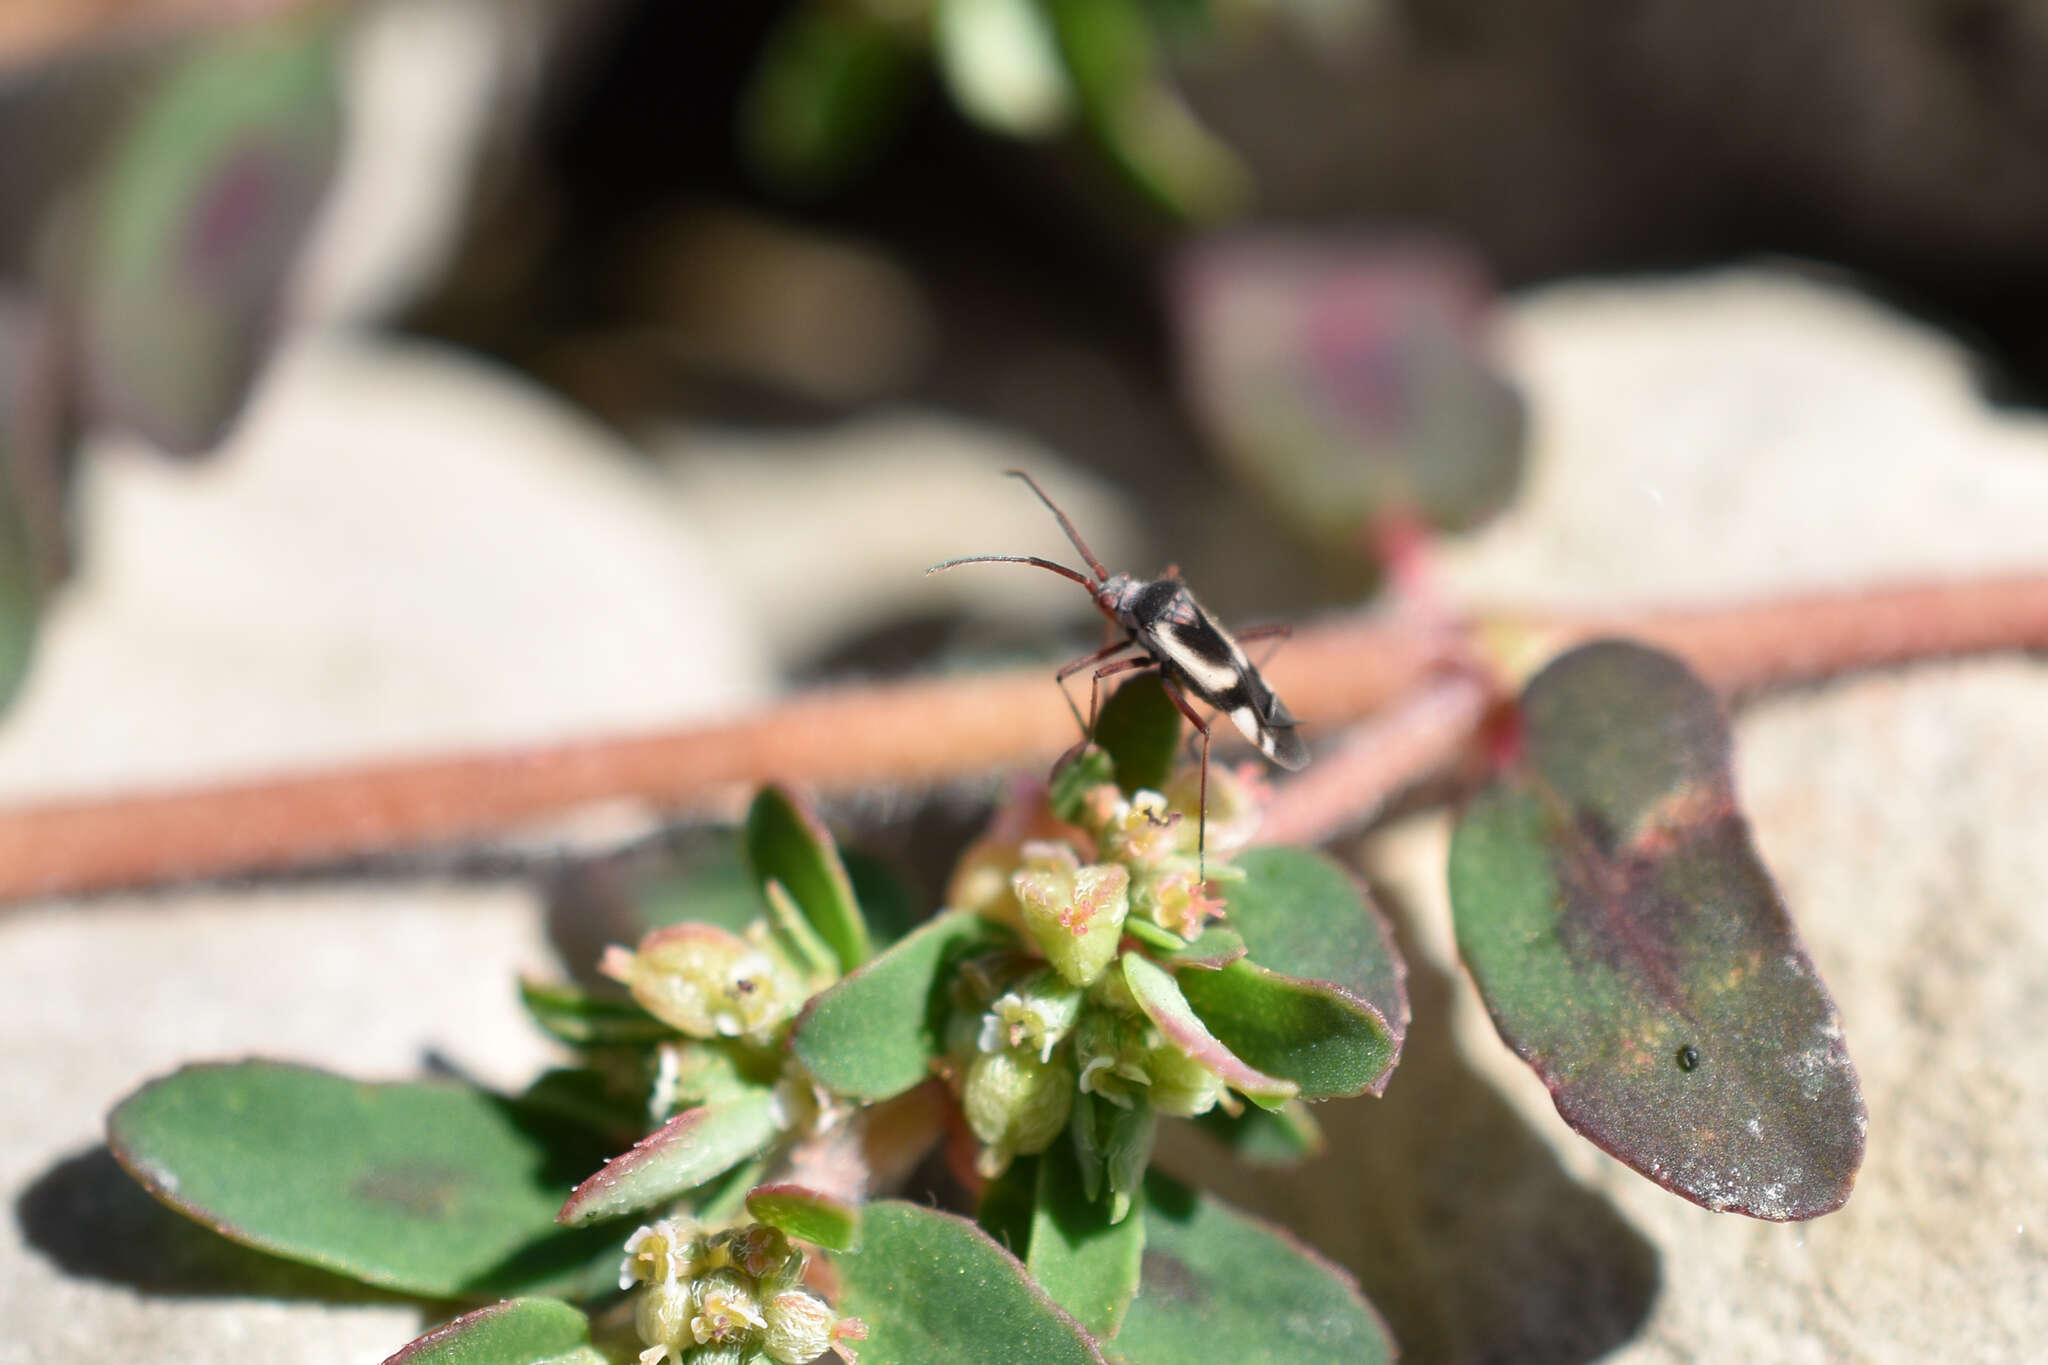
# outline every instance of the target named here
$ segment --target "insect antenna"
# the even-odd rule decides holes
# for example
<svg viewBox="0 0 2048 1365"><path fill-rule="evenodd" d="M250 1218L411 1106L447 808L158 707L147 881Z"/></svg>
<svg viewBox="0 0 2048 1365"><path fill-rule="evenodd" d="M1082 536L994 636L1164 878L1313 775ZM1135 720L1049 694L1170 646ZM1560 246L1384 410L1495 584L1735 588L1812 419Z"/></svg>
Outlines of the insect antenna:
<svg viewBox="0 0 2048 1365"><path fill-rule="evenodd" d="M998 555L978 555L959 558L933 565L925 571L927 576L967 564L1000 562L1029 564L1051 571L1076 582L1093 592L1095 588L1095 582L1067 566L1034 556Z"/></svg>
<svg viewBox="0 0 2048 1365"><path fill-rule="evenodd" d="M1053 514L1066 535L1095 574L1097 580L1106 580L1109 576L1105 567L1092 553L1064 512L1055 504L1028 473L1022 470L1013 469L1005 472L1008 476L1017 478L1025 482Z"/></svg>

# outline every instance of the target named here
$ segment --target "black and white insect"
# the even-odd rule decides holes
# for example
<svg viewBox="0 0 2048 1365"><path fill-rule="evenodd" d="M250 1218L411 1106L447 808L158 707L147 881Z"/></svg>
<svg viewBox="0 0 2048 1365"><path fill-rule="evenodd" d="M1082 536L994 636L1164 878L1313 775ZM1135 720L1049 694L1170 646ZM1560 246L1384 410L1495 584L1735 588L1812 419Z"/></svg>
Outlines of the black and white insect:
<svg viewBox="0 0 2048 1365"><path fill-rule="evenodd" d="M1034 556L980 555L948 560L927 570L928 575L972 563L1023 563L1046 569L1081 584L1122 638L1063 667L1054 677L1065 692L1065 680L1092 666L1089 718L1081 724L1091 734L1100 680L1118 674L1157 670L1169 696L1202 738L1199 850L1205 843L1206 786L1210 725L1187 700L1191 696L1224 716L1269 759L1289 771L1302 768L1310 758L1297 733L1297 720L1259 675L1238 641L1203 610L1172 566L1161 579L1145 580L1123 572L1112 576L1086 545L1070 521L1026 472L1011 469L1008 474L1023 481L1048 508L1094 575L1092 579L1065 565Z"/></svg>

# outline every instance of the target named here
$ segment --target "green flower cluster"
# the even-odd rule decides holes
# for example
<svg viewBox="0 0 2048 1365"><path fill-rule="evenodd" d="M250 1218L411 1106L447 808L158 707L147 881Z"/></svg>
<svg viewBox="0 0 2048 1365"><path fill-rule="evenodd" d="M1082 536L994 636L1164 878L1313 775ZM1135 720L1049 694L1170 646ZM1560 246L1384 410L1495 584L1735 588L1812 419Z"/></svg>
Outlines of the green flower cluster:
<svg viewBox="0 0 2048 1365"><path fill-rule="evenodd" d="M620 1277L621 1289L640 1288L633 1308L636 1330L645 1347L637 1357L642 1365L802 1365L831 1350L850 1363L857 1357L848 1343L866 1338L866 1328L859 1318L838 1318L823 1300L801 1287L807 1257L779 1230L760 1224L706 1234L673 1217L639 1228L627 1242Z"/></svg>
<svg viewBox="0 0 2048 1365"><path fill-rule="evenodd" d="M1118 963L1127 952L1182 950L1224 911L1213 885L1240 876L1226 858L1257 829L1258 803L1251 782L1221 771L1211 774L1206 854L1198 851L1195 773L1191 770L1168 782L1168 792L1141 790L1127 796L1112 782L1100 751L1089 750L1056 776L1050 791L1028 789L1000 813L987 836L969 850L956 871L947 900L1019 930L1023 948L981 958L955 978L946 1040L946 1071L980 1147L976 1170L987 1179L1000 1175L1016 1156L1042 1153L1065 1131L1073 1137L1089 1199L1099 1197L1105 1178L1120 1221L1149 1159L1157 1114L1192 1117L1219 1106L1236 1113L1240 1104L1217 1072L1166 1037L1135 1000Z"/></svg>

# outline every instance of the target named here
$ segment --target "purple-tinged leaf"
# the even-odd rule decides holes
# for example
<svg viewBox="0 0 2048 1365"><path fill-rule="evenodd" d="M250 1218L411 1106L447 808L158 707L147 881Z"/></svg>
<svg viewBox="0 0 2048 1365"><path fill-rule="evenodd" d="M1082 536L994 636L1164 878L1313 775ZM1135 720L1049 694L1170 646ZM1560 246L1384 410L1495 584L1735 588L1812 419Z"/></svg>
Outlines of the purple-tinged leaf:
<svg viewBox="0 0 2048 1365"><path fill-rule="evenodd" d="M606 1357L589 1344L589 1321L583 1312L557 1299L525 1298L504 1301L464 1314L425 1333L389 1357L383 1365L606 1365Z"/></svg>
<svg viewBox="0 0 2048 1365"><path fill-rule="evenodd" d="M871 962L812 999L794 1024L790 1048L815 1079L838 1096L877 1101L905 1092L926 1079L941 1048L939 1030L945 1001L939 988L947 969L960 959L1004 941L1007 936L993 924L970 912L955 911L940 915L914 931Z"/></svg>
<svg viewBox="0 0 2048 1365"><path fill-rule="evenodd" d="M170 452L195 453L215 446L232 422L269 346L293 265L324 195L340 139L338 32L330 16L293 17L204 35L146 98L117 147L92 203L80 266L80 332L91 399L99 417L138 431Z"/></svg>
<svg viewBox="0 0 2048 1365"><path fill-rule="evenodd" d="M1267 1074L1246 1063L1212 1035L1185 998L1174 976L1137 954L1129 953L1121 958L1124 977L1140 1009L1172 1045L1263 1108L1277 1108L1300 1092L1296 1082Z"/></svg>
<svg viewBox="0 0 2048 1365"><path fill-rule="evenodd" d="M574 1227L651 1208L671 1201L768 1148L780 1134L774 1115L774 1095L769 1090L750 1090L718 1103L701 1105L678 1114L626 1152L608 1162L576 1188L557 1214L560 1223Z"/></svg>
<svg viewBox="0 0 2048 1365"><path fill-rule="evenodd" d="M449 1083L371 1084L277 1062L195 1065L144 1086L117 1106L108 1119L108 1145L123 1167L159 1200L233 1241L383 1287L439 1299L528 1292L596 1293L616 1280L618 1229L561 1230L553 1216L572 1178L604 1155L587 1127L557 1122L496 1095Z"/></svg>
<svg viewBox="0 0 2048 1365"><path fill-rule="evenodd" d="M1778 1221L1814 1218L1846 1200L1863 1152L1865 1112L1835 1007L1794 929L1735 802L1729 729L1710 690L1673 657L1627 641L1605 641L1572 650L1531 681L1522 699L1523 759L1465 810L1451 848L1450 883L1460 949L1504 1039L1539 1073L1569 1125L1656 1183L1708 1207Z"/></svg>
<svg viewBox="0 0 2048 1365"><path fill-rule="evenodd" d="M0 709L10 703L30 668L44 594L64 556L61 511L67 452L60 411L69 396L59 379L58 347L46 313L0 292Z"/></svg>
<svg viewBox="0 0 2048 1365"><path fill-rule="evenodd" d="M1115 1335L1138 1288L1144 1240L1144 1219L1132 1215L1112 1222L1112 1200L1088 1199L1073 1143L1056 1141L1038 1161L1026 1265L1040 1286L1090 1332L1103 1340ZM1142 1200L1134 1200L1129 1212L1141 1211Z"/></svg>
<svg viewBox="0 0 2048 1365"><path fill-rule="evenodd" d="M858 1347L860 1365L1104 1365L1103 1357L1089 1336L1033 1282L1022 1264L970 1221L898 1200L868 1204L863 1215L864 1250L831 1258L841 1284L834 1309L863 1319L870 1335Z"/></svg>
<svg viewBox="0 0 2048 1365"><path fill-rule="evenodd" d="M1227 924L1243 939L1249 953L1219 970L1184 969L1178 978L1182 993L1215 1036L1257 1069L1298 1082L1304 1099L1382 1093L1398 1059L1409 1017L1404 968L1385 923L1354 877L1327 856L1307 850L1264 846L1245 851L1236 860L1246 877L1228 886Z"/></svg>
<svg viewBox="0 0 2048 1365"><path fill-rule="evenodd" d="M813 927L838 956L841 971L851 972L873 956L869 935L849 877L830 834L809 806L787 789L773 784L764 787L751 805L745 827L745 849L757 883L764 889L770 880L779 882Z"/></svg>
<svg viewBox="0 0 2048 1365"><path fill-rule="evenodd" d="M1282 1231L1155 1172L1145 1182L1146 1239L1141 1287L1110 1350L1125 1365L1250 1365L1283 1360L1290 1365L1387 1365L1398 1354L1383 1322L1348 1273Z"/></svg>
<svg viewBox="0 0 2048 1365"><path fill-rule="evenodd" d="M861 1205L800 1184L778 1183L757 1186L746 1195L745 1207L756 1221L781 1229L785 1234L837 1252L859 1250Z"/></svg>
<svg viewBox="0 0 2048 1365"><path fill-rule="evenodd" d="M1442 529L1466 529L1493 515L1512 497L1521 475L1524 420L1522 404L1493 361L1485 328L1491 292L1476 261L1445 247L1351 239L1240 235L1211 240L1187 252L1176 271L1175 318L1185 390L1220 455L1307 540L1330 549L1358 551L1375 523L1417 518Z"/></svg>

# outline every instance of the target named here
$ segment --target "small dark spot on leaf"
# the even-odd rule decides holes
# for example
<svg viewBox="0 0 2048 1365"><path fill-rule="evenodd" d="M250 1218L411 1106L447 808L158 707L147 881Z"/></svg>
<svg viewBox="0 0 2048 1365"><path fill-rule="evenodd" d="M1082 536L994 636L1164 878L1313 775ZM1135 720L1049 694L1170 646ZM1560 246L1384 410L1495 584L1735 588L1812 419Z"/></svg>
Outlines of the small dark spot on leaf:
<svg viewBox="0 0 2048 1365"><path fill-rule="evenodd" d="M459 1203L468 1176L460 1168L442 1165L403 1165L377 1168L368 1172L355 1182L351 1193L366 1202L387 1206L414 1218L435 1219L447 1217Z"/></svg>
<svg viewBox="0 0 2048 1365"><path fill-rule="evenodd" d="M1206 1302L1210 1297L1203 1277L1177 1256L1148 1248L1141 1256L1141 1283L1146 1296L1188 1305L1198 1305Z"/></svg>
<svg viewBox="0 0 2048 1365"><path fill-rule="evenodd" d="M1690 1044L1684 1044L1677 1049L1675 1061L1681 1071L1690 1072L1696 1069L1700 1061L1699 1052Z"/></svg>

